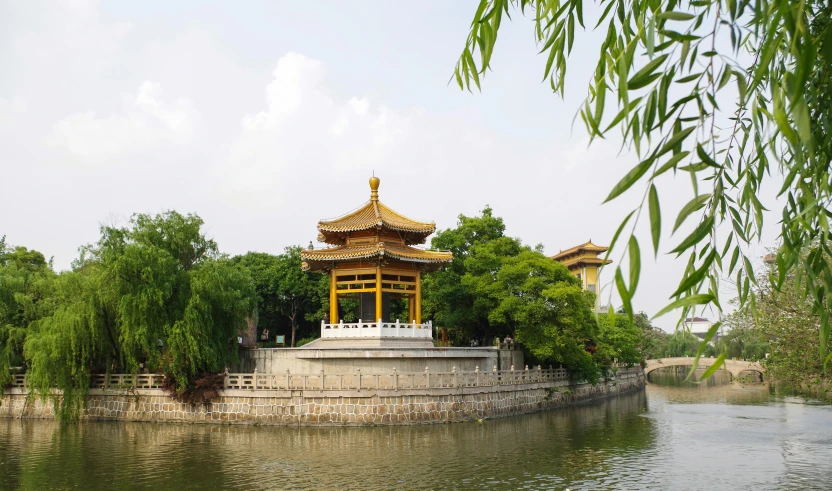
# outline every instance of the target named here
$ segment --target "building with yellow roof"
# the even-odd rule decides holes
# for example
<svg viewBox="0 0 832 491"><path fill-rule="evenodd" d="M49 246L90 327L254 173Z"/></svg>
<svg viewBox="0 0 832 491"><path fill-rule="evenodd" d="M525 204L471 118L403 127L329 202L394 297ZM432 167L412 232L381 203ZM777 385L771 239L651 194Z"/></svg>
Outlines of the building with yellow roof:
<svg viewBox="0 0 832 491"><path fill-rule="evenodd" d="M371 195L369 201L354 211L335 219L318 221L318 240L333 246L322 249L309 249L301 252L304 270L327 272L330 277L330 322L333 327L339 324L339 299L350 297L360 299L360 319L368 320L380 329L383 322L390 322L389 315L390 299L407 299L409 315L405 322L421 326L421 273L434 271L452 260L452 253L418 248L413 245L424 244L428 236L435 232L435 223L414 220L395 212L378 200L379 178L373 176L370 180Z"/></svg>
<svg viewBox="0 0 832 491"><path fill-rule="evenodd" d="M570 272L581 280L584 289L596 293L599 291L598 284L600 271L602 267L613 262L610 260L605 260L599 256L607 251L609 247L594 245L591 240L585 243L560 252L550 258L566 266Z"/></svg>

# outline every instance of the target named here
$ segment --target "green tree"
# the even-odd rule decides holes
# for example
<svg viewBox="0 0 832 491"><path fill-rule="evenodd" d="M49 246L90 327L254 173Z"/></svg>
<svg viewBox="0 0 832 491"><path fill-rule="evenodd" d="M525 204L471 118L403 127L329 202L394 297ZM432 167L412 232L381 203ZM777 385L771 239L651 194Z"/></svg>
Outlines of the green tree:
<svg viewBox="0 0 832 491"><path fill-rule="evenodd" d="M667 356L668 352L668 334L661 329L653 325L645 312L640 312L634 316L634 324L641 329L641 334L639 350L642 353L645 360L654 359L658 359Z"/></svg>
<svg viewBox="0 0 832 491"><path fill-rule="evenodd" d="M698 307L708 304L721 311L718 282L722 276L736 276L740 304L754 309L756 277L748 253L748 245L762 234L764 205L758 197L760 188L779 169L784 177L777 205L782 208L781 245L776 254L776 289L795 271L799 293L811 299L811 308L819 320L820 355L826 354L830 330L828 291L832 291L831 249L821 246L830 240L832 129L832 29L829 1L743 0L597 0L597 13L586 8L582 0L480 0L453 76L461 88L479 87L491 63L502 20L513 8L533 18L534 35L546 59L544 73L553 91L563 96L568 60L577 33L587 24L605 34L580 118L592 139L601 138L618 128L626 146L640 158L606 197L608 202L643 182L643 194L639 206L625 217L611 244L614 248L621 236L629 256L629 285L618 265L613 280L631 319L634 312L630 301L637 287L641 254L634 232L639 217L649 217L654 254L658 253L662 227L661 203L655 179L670 171L689 174L692 185L691 198L675 218L674 232L688 220L697 226L670 251L687 259L687 267L664 313L681 307L680 321Z"/></svg>
<svg viewBox="0 0 832 491"><path fill-rule="evenodd" d="M667 356L672 357L689 357L696 356L701 342L698 337L686 330L682 329L668 336L668 347Z"/></svg>
<svg viewBox="0 0 832 491"><path fill-rule="evenodd" d="M256 252L250 252L232 258L232 262L239 265L249 271L257 297L257 328L258 340L260 334L265 329L274 334L279 332L281 314L277 308L277 296L273 288L278 269L279 257L271 254Z"/></svg>
<svg viewBox="0 0 832 491"><path fill-rule="evenodd" d="M597 350L595 355L596 362L603 367L610 367L614 362L630 364L637 364L646 359L643 350L645 343L645 330L635 323L630 321L625 314L614 314L612 318L614 322L610 323L611 315L599 315L597 320L599 329Z"/></svg>
<svg viewBox="0 0 832 491"><path fill-rule="evenodd" d="M453 251L453 261L443 270L426 275L423 284L423 307L426 317L432 317L438 325L447 328L456 342L464 343L478 336L488 341L491 337L506 333L496 331L491 328L488 318L489 308L482 303L491 301L475 294L475 281L470 279L464 283L463 278L468 272L468 266L477 267L479 272L487 271L487 265L477 257L477 248L498 239L505 241L513 241L516 247L512 253L516 254L520 247L518 240L504 237L505 225L502 218L495 217L491 208L486 206L479 217L458 216L457 228L440 231L431 241L432 248ZM484 254L496 254L495 249L479 249ZM493 275L497 272L492 267Z"/></svg>
<svg viewBox="0 0 832 491"><path fill-rule="evenodd" d="M158 215L134 215L128 228L102 227L100 240L96 244L84 247L72 270L61 274L55 279L54 312L30 323L24 351L29 368L28 382L43 397L49 397L55 384L64 395L55 403L63 420L77 418L93 372L117 370L135 372L143 362L152 370L159 370L172 378L178 392L186 390L196 376L203 372L219 372L236 357L236 337L245 326L244 319L253 310L255 295L249 273L218 253L216 243L202 233L202 220L195 215L183 215L172 211Z"/></svg>
<svg viewBox="0 0 832 491"><path fill-rule="evenodd" d="M291 328L291 346L294 347L297 328L300 321L305 318L312 319L321 314L323 309L315 305L317 301L319 306L322 298L326 300L330 282L323 280L321 274L302 271L301 246L287 247L285 252L278 257L272 278L272 290L276 298L276 310L289 319Z"/></svg>
<svg viewBox="0 0 832 491"><path fill-rule="evenodd" d="M594 294L582 290L581 283L562 265L537 251L526 248L516 255L505 257L493 280L476 293L494 300L495 306L488 316L492 324L507 326L532 354L536 359L559 362L569 369L574 377L596 383L601 372L586 348L593 344L597 336L592 311Z"/></svg>
<svg viewBox="0 0 832 491"><path fill-rule="evenodd" d="M44 315L48 314L52 305L51 298L52 281L55 275L41 253L21 247L11 248L6 245L4 236L0 241L0 391L10 380L10 367L24 365L23 348L30 323Z"/></svg>

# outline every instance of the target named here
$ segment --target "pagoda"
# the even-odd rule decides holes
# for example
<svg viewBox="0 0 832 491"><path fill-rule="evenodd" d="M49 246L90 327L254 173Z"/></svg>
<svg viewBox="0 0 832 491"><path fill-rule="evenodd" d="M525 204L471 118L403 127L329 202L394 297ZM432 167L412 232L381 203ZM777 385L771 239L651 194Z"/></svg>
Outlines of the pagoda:
<svg viewBox="0 0 832 491"><path fill-rule="evenodd" d="M318 221L318 240L332 246L320 249L311 248L301 252L303 270L329 273L330 280L330 303L329 322L325 319L322 325L322 338L363 338L368 337L431 338L432 323L422 323L421 290L421 276L423 272L435 271L452 260L452 253L413 247L424 242L436 229L434 222L422 222L407 218L381 203L378 198L379 178L373 176L369 182L371 191L370 200L357 209L338 218ZM359 299L359 323L343 324L339 301L346 298ZM408 319L390 319L390 304L392 299L406 299L408 307Z"/></svg>
<svg viewBox="0 0 832 491"><path fill-rule="evenodd" d="M597 285L601 268L612 261L601 258L600 255L608 250L608 247L595 245L590 239L588 242L562 251L551 257L565 266L574 275L581 280L583 289L597 293L598 289Z"/></svg>

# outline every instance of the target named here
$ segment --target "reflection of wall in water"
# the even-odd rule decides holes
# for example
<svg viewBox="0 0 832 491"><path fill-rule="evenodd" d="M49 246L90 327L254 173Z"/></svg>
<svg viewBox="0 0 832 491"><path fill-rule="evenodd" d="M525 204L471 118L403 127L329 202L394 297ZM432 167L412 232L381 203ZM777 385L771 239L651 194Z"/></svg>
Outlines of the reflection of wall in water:
<svg viewBox="0 0 832 491"><path fill-rule="evenodd" d="M690 366L672 366L657 369L648 374L647 378L650 383L666 386L676 386L680 387L691 386L711 386L722 385L730 383L732 379L730 373L726 370L718 370L706 380L701 380L707 368L697 368L689 380L686 380L691 368Z"/></svg>

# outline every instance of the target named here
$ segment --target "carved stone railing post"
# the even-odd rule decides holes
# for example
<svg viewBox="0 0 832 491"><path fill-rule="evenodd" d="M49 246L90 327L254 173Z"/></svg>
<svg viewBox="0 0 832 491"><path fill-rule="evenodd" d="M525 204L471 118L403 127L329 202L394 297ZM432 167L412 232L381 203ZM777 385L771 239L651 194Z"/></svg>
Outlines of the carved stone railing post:
<svg viewBox="0 0 832 491"><path fill-rule="evenodd" d="M452 379L453 387L457 387L457 379L456 366L452 367Z"/></svg>
<svg viewBox="0 0 832 491"><path fill-rule="evenodd" d="M361 390L361 370L359 367L357 370L357 390Z"/></svg>
<svg viewBox="0 0 832 491"><path fill-rule="evenodd" d="M325 378L324 371L322 368L320 371L320 390L322 393L325 387Z"/></svg>
<svg viewBox="0 0 832 491"><path fill-rule="evenodd" d="M288 369L286 369L286 388L287 390L291 390L291 379L290 370Z"/></svg>
<svg viewBox="0 0 832 491"><path fill-rule="evenodd" d="M480 385L479 380L479 366L476 366L475 371L475 385L478 387Z"/></svg>
<svg viewBox="0 0 832 491"><path fill-rule="evenodd" d="M426 384L426 388L430 388L430 378L429 367L426 366L425 371Z"/></svg>
<svg viewBox="0 0 832 491"><path fill-rule="evenodd" d="M224 388L227 389L229 388L229 374L227 366L224 371Z"/></svg>
<svg viewBox="0 0 832 491"><path fill-rule="evenodd" d="M258 389L257 388L257 369L255 368L253 372L253 377L251 389L254 390Z"/></svg>
<svg viewBox="0 0 832 491"><path fill-rule="evenodd" d="M394 391L398 391L398 376L397 371L395 367L393 367L393 383Z"/></svg>

